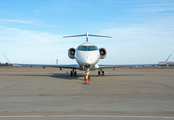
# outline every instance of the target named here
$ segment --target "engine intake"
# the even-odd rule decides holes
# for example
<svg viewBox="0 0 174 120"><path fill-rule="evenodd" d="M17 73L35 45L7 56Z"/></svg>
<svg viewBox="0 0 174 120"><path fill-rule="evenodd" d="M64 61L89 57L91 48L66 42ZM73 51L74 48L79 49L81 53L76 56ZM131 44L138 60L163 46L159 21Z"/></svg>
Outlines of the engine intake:
<svg viewBox="0 0 174 120"><path fill-rule="evenodd" d="M102 59L106 58L107 53L105 48L101 48L99 49L100 55L100 59Z"/></svg>
<svg viewBox="0 0 174 120"><path fill-rule="evenodd" d="M70 59L75 59L75 48L70 48L68 51L68 55Z"/></svg>

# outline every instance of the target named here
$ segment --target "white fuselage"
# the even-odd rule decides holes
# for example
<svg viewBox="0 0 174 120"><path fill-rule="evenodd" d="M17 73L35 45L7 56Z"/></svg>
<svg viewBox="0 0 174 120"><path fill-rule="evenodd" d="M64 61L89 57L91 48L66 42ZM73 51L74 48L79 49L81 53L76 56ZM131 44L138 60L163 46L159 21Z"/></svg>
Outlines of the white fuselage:
<svg viewBox="0 0 174 120"><path fill-rule="evenodd" d="M93 44L87 42L85 43L84 43L78 46L78 48L76 50L75 54L75 58L77 62L81 68L88 67L92 68L96 67L96 65L100 58L100 54L98 48Z"/></svg>

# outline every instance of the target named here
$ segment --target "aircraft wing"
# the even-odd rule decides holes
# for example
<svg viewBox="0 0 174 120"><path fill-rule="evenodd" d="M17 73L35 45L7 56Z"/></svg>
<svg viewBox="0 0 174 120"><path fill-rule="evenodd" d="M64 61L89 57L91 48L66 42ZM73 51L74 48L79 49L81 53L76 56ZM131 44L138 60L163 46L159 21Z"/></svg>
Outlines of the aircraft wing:
<svg viewBox="0 0 174 120"><path fill-rule="evenodd" d="M76 64L64 65L50 64L29 64L15 63L9 63L9 65L18 66L20 65L25 66L38 66L49 67L53 67L64 68L77 69L78 67L78 65Z"/></svg>
<svg viewBox="0 0 174 120"><path fill-rule="evenodd" d="M111 68L122 67L127 67L140 66L166 66L166 64L171 55L170 53L170 56L166 59L164 63L148 64L125 64L111 65L98 65L99 67L99 69L107 68Z"/></svg>
<svg viewBox="0 0 174 120"><path fill-rule="evenodd" d="M100 68L110 68L123 67L127 67L140 66L166 66L166 64L119 64L117 65L98 65L100 70Z"/></svg>
<svg viewBox="0 0 174 120"><path fill-rule="evenodd" d="M10 62L5 55L4 56L7 60L9 65L20 66L18 65L31 66L36 66L51 67L57 67L61 69L62 68L77 69L79 68L79 65L77 64L64 65L50 64L29 64L15 63L10 63ZM171 55L164 61L166 62L162 63L158 64L159 63L155 64L122 64L108 65L98 65L99 67L98 69L110 68L123 67L139 66L166 66L166 64Z"/></svg>
<svg viewBox="0 0 174 120"><path fill-rule="evenodd" d="M74 69L78 69L78 65L76 64L64 65L50 64L30 64L16 63L11 63L5 55L3 54L6 59L7 60L9 65L16 66L37 66L50 67L57 67L61 69L62 68L67 68Z"/></svg>

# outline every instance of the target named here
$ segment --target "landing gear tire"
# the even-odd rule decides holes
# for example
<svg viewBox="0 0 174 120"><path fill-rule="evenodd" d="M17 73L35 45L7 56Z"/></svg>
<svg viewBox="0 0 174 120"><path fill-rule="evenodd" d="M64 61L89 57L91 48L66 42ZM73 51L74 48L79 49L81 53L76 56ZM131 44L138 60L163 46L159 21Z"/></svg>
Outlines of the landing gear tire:
<svg viewBox="0 0 174 120"><path fill-rule="evenodd" d="M72 70L70 76L71 74L71 78L73 76L73 72Z"/></svg>
<svg viewBox="0 0 174 120"><path fill-rule="evenodd" d="M104 71L102 71L102 76L104 76Z"/></svg>
<svg viewBox="0 0 174 120"><path fill-rule="evenodd" d="M75 78L77 76L77 72L75 70L74 74Z"/></svg>
<svg viewBox="0 0 174 120"><path fill-rule="evenodd" d="M75 71L71 71L71 72L70 76L73 77L73 76L76 77L77 76L77 72Z"/></svg>
<svg viewBox="0 0 174 120"><path fill-rule="evenodd" d="M104 75L104 71L98 71L98 76L102 75L103 77ZM102 73L102 74L101 75L101 73Z"/></svg>
<svg viewBox="0 0 174 120"><path fill-rule="evenodd" d="M98 71L98 76L100 76L100 71Z"/></svg>

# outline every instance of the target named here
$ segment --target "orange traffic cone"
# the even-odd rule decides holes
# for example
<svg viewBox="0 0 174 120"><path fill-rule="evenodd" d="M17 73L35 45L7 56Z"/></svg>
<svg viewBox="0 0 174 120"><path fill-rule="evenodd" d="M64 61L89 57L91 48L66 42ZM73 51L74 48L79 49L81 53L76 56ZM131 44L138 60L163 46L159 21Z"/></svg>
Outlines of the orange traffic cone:
<svg viewBox="0 0 174 120"><path fill-rule="evenodd" d="M88 79L88 74L86 74L85 84L89 84Z"/></svg>

